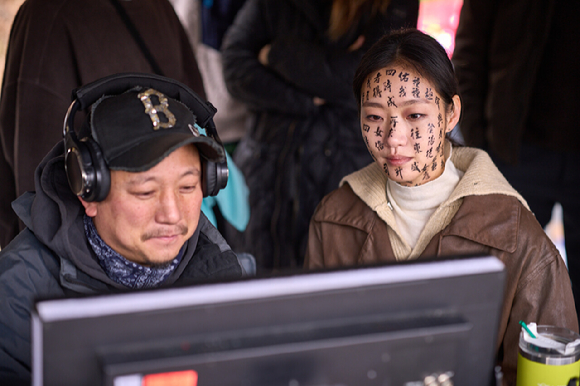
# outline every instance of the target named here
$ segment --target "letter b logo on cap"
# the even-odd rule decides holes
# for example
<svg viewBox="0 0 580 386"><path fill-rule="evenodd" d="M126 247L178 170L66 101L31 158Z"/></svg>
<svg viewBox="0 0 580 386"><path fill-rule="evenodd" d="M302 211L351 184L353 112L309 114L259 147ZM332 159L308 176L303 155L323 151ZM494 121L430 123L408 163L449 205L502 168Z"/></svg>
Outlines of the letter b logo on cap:
<svg viewBox="0 0 580 386"><path fill-rule="evenodd" d="M149 115L153 124L154 130L158 130L160 128L170 128L174 126L176 122L176 119L173 113L168 109L168 101L165 95L151 88L137 95L145 107L145 113ZM154 106L151 97L153 94L159 99L159 104ZM162 113L166 116L167 122L161 122L158 113Z"/></svg>

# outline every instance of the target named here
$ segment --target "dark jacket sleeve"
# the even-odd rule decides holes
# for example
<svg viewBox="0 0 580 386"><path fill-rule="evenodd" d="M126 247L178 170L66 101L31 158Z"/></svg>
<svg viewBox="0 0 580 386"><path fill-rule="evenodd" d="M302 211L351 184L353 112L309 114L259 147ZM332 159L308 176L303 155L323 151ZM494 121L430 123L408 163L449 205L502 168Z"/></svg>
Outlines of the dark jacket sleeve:
<svg viewBox="0 0 580 386"><path fill-rule="evenodd" d="M276 6L268 6L268 1L254 0L248 0L239 12L234 22L226 34L222 48L222 54L224 77L227 88L234 98L238 99L245 103L251 108L262 110L270 110L302 116L307 116L316 109L313 100L313 96L301 91L270 69L262 65L258 59L259 52L266 45L272 43L273 27L276 17L284 17L280 15L272 15Z"/></svg>
<svg viewBox="0 0 580 386"><path fill-rule="evenodd" d="M44 296L62 296L63 292L58 283L58 262L47 249L41 245L31 232L26 229L18 235L14 242L0 252L0 385L30 385L31 361L31 311L36 297L40 294Z"/></svg>
<svg viewBox="0 0 580 386"><path fill-rule="evenodd" d="M363 53L362 48L351 53L347 47L341 49L325 46L309 41L298 40L290 36L277 38L272 44L269 56L269 67L289 83L313 96L321 97L328 103L352 105L353 94L352 89L352 80L354 76L354 72Z"/></svg>

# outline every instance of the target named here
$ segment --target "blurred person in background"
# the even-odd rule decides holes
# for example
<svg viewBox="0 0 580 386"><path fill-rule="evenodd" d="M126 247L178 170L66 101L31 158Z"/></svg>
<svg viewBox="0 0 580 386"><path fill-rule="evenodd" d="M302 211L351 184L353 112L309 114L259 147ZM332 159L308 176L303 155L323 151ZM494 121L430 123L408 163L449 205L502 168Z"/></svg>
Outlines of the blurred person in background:
<svg viewBox="0 0 580 386"><path fill-rule="evenodd" d="M11 202L24 192L34 190L34 170L43 157L62 136L63 115L71 101L71 90L84 84L107 75L124 72L158 73L183 82L205 99L203 83L189 40L171 4L166 0L150 0L130 1L108 0L77 1L73 0L28 0L23 3L14 20L10 35L0 103L0 247L6 246L23 227L11 207ZM135 32L145 44L144 49L135 37Z"/></svg>
<svg viewBox="0 0 580 386"><path fill-rule="evenodd" d="M577 25L580 2L537 1L465 0L461 11L453 58L464 106L464 113L460 128L467 145L486 149L500 170L515 189L525 198L540 224L544 228L551 219L554 204L560 203L563 211L565 248L577 309L580 304L580 170L580 130L575 112L580 102L580 78L577 74L577 64L580 60L580 30Z"/></svg>
<svg viewBox="0 0 580 386"><path fill-rule="evenodd" d="M246 0L170 0L174 7L189 37L203 81L208 100L218 109L214 119L217 129L227 151L230 174L227 187L215 197L207 197L202 208L210 220L220 231L234 250L239 251L244 249L243 232L249 220L248 190L243 176L231 158L240 139L246 134L250 115L246 105L230 95L225 85L222 68L221 47L223 36Z"/></svg>
<svg viewBox="0 0 580 386"><path fill-rule="evenodd" d="M259 269L266 271L302 266L310 218L321 198L337 186L342 177L372 162L364 144L359 139L357 106L352 94L352 82L354 71L364 52L386 32L406 26L415 27L417 23L419 0L279 0L247 0L226 34L222 47L225 82L231 94L248 105L254 116L248 134L238 145L234 159L243 171L250 191L250 220L245 233L246 249L256 257Z"/></svg>

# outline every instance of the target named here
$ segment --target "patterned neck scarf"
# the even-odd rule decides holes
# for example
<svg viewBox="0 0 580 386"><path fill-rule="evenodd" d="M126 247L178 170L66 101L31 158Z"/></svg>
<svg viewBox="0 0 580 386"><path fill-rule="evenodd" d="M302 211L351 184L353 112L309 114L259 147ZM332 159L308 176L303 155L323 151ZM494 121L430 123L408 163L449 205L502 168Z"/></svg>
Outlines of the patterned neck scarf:
<svg viewBox="0 0 580 386"><path fill-rule="evenodd" d="M151 288L161 285L166 278L172 273L179 264L184 254L185 248L185 244L180 250L177 256L168 263L151 267L146 267L128 260L116 252L104 242L98 234L91 217L84 215L84 222L85 233L93 250L99 259L99 263L109 278L120 284L132 289Z"/></svg>

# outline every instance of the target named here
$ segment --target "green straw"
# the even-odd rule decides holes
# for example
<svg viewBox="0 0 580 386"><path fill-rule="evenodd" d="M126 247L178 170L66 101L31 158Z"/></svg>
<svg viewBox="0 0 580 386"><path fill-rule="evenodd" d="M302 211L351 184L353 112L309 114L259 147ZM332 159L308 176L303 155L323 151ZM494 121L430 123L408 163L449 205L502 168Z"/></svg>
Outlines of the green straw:
<svg viewBox="0 0 580 386"><path fill-rule="evenodd" d="M526 323L520 320L519 323L531 337L535 339L537 338L530 330L526 324Z"/></svg>

